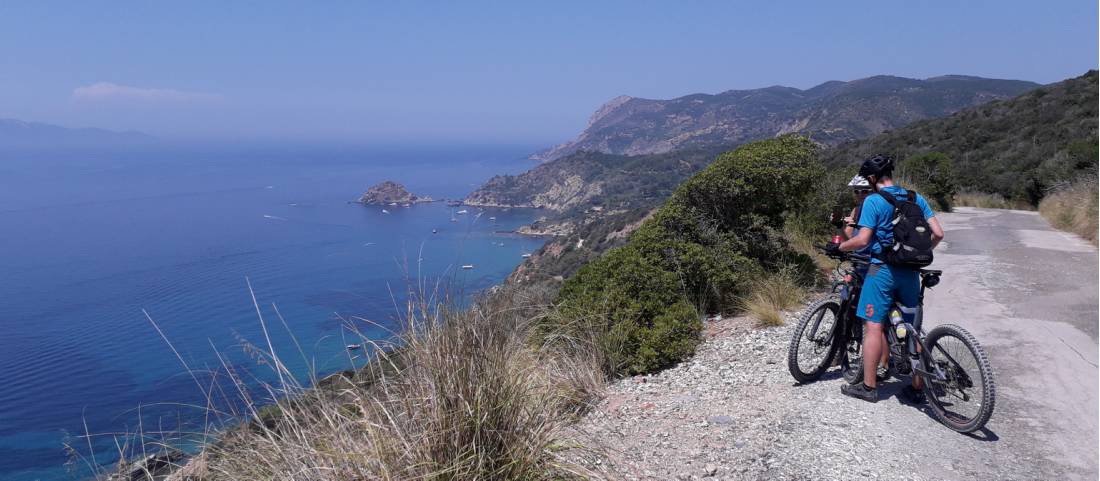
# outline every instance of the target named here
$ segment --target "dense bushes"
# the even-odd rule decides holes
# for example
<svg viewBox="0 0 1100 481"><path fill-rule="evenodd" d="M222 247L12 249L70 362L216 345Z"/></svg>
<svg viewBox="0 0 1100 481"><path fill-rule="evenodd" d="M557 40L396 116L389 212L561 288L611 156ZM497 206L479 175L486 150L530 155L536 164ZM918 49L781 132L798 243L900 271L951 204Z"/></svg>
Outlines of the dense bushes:
<svg viewBox="0 0 1100 481"><path fill-rule="evenodd" d="M899 164L899 176L910 180L913 184L915 189L928 199L934 202L936 210L946 212L951 210L953 197L958 192L958 186L952 160L945 154L938 152L931 152L912 156Z"/></svg>
<svg viewBox="0 0 1100 481"><path fill-rule="evenodd" d="M753 280L764 273L791 265L796 276L812 277L813 265L807 256L792 251L783 232L791 212L801 211L810 199L816 182L824 177L813 144L802 137L786 136L745 145L718 157L709 167L683 183L665 204L631 236L628 243L585 265L564 284L558 298L562 314L547 329L594 329L615 341L604 344L618 347L617 363L607 368L615 373L643 373L669 366L693 352L701 331L700 313L734 310L750 288Z"/></svg>

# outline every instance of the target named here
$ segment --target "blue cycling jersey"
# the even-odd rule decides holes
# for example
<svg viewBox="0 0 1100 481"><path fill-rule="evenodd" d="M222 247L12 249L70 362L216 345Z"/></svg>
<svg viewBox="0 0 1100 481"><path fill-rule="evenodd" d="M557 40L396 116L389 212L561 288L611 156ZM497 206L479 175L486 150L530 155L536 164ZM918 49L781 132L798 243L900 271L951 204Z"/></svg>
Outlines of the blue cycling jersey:
<svg viewBox="0 0 1100 481"><path fill-rule="evenodd" d="M871 240L866 249L860 251L876 256L882 252L884 246L889 246L893 244L893 227L892 223L894 208L881 194L876 193L868 196L863 202L858 223L861 227L873 229L873 234ZM918 193L915 201L924 214L926 219L931 219L935 215L924 198ZM879 189L895 196L906 194L906 190L898 186L890 186ZM872 262L878 264L883 262L875 257Z"/></svg>

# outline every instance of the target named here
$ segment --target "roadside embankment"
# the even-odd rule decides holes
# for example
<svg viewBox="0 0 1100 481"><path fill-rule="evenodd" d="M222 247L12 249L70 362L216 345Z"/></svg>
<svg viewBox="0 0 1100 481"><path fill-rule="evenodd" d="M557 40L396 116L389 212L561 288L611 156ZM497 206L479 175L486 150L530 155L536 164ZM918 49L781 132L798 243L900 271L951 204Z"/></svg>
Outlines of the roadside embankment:
<svg viewBox="0 0 1100 481"><path fill-rule="evenodd" d="M1055 227L1078 235L1097 245L1100 214L1098 207L1098 186L1096 178L1089 178L1067 185L1048 194L1041 202L1039 206L1039 213Z"/></svg>

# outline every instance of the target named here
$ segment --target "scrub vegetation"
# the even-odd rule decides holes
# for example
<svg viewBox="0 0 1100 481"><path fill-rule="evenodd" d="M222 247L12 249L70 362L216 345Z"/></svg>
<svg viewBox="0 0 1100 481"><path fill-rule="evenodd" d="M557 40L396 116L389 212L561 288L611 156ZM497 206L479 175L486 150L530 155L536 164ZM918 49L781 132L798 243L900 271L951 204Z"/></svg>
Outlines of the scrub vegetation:
<svg viewBox="0 0 1100 481"><path fill-rule="evenodd" d="M810 202L815 185L825 173L817 160L817 149L807 138L788 136L751 143L719 156L710 166L683 183L660 209L631 235L626 245L611 250L584 266L563 285L558 300L562 315L544 328L554 331L593 331L615 340L606 344L618 346L621 364L606 366L610 374L648 373L670 366L692 354L699 340L703 314L736 312L753 292L755 284L772 272L788 269L797 280L810 283L816 271L812 259L794 249L785 234L785 224Z"/></svg>
<svg viewBox="0 0 1100 481"><path fill-rule="evenodd" d="M1098 189L1096 177L1090 177L1055 189L1043 199L1039 206L1039 212L1045 218L1056 228L1072 232L1096 244L1098 236L1098 221L1100 217L1098 210Z"/></svg>
<svg viewBox="0 0 1100 481"><path fill-rule="evenodd" d="M226 431L169 479L180 480L461 480L558 480L587 478L585 469L560 458L564 428L586 409L607 384L601 370L603 350L589 347L589 339L546 334L534 343L532 329L550 310L548 292L529 289L499 289L482 297L468 309L450 310L424 302L409 304L404 333L387 345L373 344L375 357L366 367L325 378L314 389L297 383L288 371L280 371L281 384L262 386L266 395L253 400L243 379L232 377L240 396L225 405L237 405L246 421ZM255 354L275 370L284 366L276 353L256 349ZM210 407L211 417L225 417L225 411ZM225 393L209 392L211 399ZM265 397L275 403L263 406Z"/></svg>

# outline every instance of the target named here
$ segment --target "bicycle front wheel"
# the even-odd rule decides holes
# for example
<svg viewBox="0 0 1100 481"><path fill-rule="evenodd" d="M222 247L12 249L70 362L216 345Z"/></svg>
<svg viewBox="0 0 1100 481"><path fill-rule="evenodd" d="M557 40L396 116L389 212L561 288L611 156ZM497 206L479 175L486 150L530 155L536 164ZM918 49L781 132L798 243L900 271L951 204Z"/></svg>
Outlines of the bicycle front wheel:
<svg viewBox="0 0 1100 481"><path fill-rule="evenodd" d="M862 383L864 369L862 351L863 323L861 319L856 318L851 321L849 335L845 337L844 345L840 346L841 366L841 373L846 382L853 385Z"/></svg>
<svg viewBox="0 0 1100 481"><path fill-rule="evenodd" d="M959 326L947 324L936 327L926 336L924 348L932 364L926 367L934 376L925 376L925 392L937 420L953 430L964 433L969 433L982 428L988 421L993 413L995 402L995 387L994 374L986 354L972 334Z"/></svg>
<svg viewBox="0 0 1100 481"><path fill-rule="evenodd" d="M788 368L793 377L800 383L811 382L820 377L829 367L835 356L838 343L837 326L840 307L838 300L835 296L826 296L807 307L794 332L789 346L788 359Z"/></svg>

